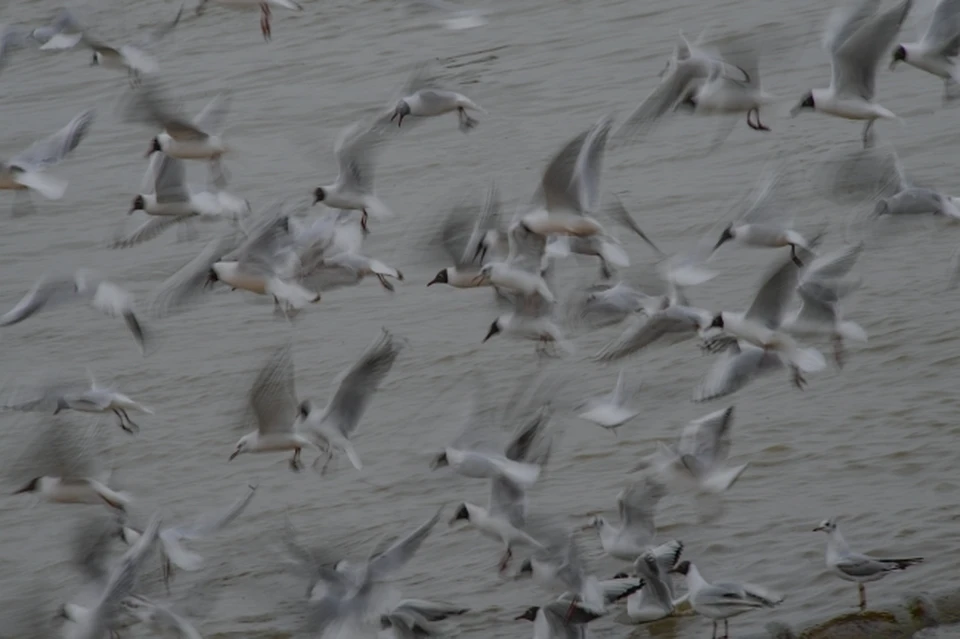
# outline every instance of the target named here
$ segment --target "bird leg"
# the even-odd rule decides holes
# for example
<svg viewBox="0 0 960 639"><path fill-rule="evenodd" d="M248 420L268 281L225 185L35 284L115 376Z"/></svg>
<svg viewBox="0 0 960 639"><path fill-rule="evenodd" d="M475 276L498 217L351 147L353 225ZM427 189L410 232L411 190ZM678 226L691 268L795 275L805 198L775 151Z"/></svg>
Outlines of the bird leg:
<svg viewBox="0 0 960 639"><path fill-rule="evenodd" d="M863 146L864 149L872 148L874 145L874 136L872 130L874 124L874 120L869 120L865 126L863 132L862 136Z"/></svg>
<svg viewBox="0 0 960 639"><path fill-rule="evenodd" d="M271 11L269 5L265 2L260 4L261 12L261 18L260 23L261 31L265 41L269 42L271 39L271 27L270 23Z"/></svg>
<svg viewBox="0 0 960 639"><path fill-rule="evenodd" d="M728 619L723 619L724 625L724 632L723 639L729 639Z"/></svg>
<svg viewBox="0 0 960 639"><path fill-rule="evenodd" d="M792 261L799 267L801 268L805 265L803 263L796 254L796 244L790 244L791 256Z"/></svg>
<svg viewBox="0 0 960 639"><path fill-rule="evenodd" d="M368 226L367 221L368 223L368 214L366 209L364 208L362 211L361 223L361 227L365 235L369 234Z"/></svg>
<svg viewBox="0 0 960 639"><path fill-rule="evenodd" d="M866 602L865 587L863 583L858 583L859 601L859 609L862 611L866 610Z"/></svg>
<svg viewBox="0 0 960 639"><path fill-rule="evenodd" d="M170 589L169 584L172 579L172 566L170 561L168 557L164 556L162 566L162 577L168 596L170 593Z"/></svg>
<svg viewBox="0 0 960 639"><path fill-rule="evenodd" d="M332 458L332 450L328 447L322 451L323 455L324 462L319 472L320 475L323 476ZM320 461L321 457L317 457L313 463L313 468L315 469L318 462Z"/></svg>
<svg viewBox="0 0 960 639"><path fill-rule="evenodd" d="M512 558L512 549L508 545L500 560L498 566L499 573L503 573L507 568Z"/></svg>
<svg viewBox="0 0 960 639"><path fill-rule="evenodd" d="M717 622L713 620L713 630L711 639L717 639Z"/></svg>
<svg viewBox="0 0 960 639"><path fill-rule="evenodd" d="M570 604L566 613L565 617L565 621L569 622L573 615L576 609L576 604L581 597L578 595L574 595L571 599Z"/></svg>
<svg viewBox="0 0 960 639"><path fill-rule="evenodd" d="M131 420L125 410L116 408L112 410L118 418L120 428L130 434L135 434L139 431L139 427Z"/></svg>
<svg viewBox="0 0 960 639"><path fill-rule="evenodd" d="M795 366L791 366L792 382L798 389L802 391L806 385L806 381L801 372L799 368Z"/></svg>
<svg viewBox="0 0 960 639"><path fill-rule="evenodd" d="M290 460L289 464L291 469L295 472L299 472L302 467L300 460L301 448L296 448L293 456Z"/></svg>
<svg viewBox="0 0 960 639"><path fill-rule="evenodd" d="M394 293L394 286L386 279L384 275L378 273L376 275L382 286L387 290Z"/></svg>
<svg viewBox="0 0 960 639"><path fill-rule="evenodd" d="M478 123L478 121L468 115L465 109L461 107L458 110L459 127L461 131L465 133L474 128Z"/></svg>
<svg viewBox="0 0 960 639"><path fill-rule="evenodd" d="M842 337L836 334L833 338L834 358L837 365L838 369L842 369L845 362L845 351Z"/></svg>
<svg viewBox="0 0 960 639"><path fill-rule="evenodd" d="M747 123L750 128L754 130L767 132L771 129L760 122L759 108L751 108L747 113ZM755 114L755 124L751 119L751 114Z"/></svg>

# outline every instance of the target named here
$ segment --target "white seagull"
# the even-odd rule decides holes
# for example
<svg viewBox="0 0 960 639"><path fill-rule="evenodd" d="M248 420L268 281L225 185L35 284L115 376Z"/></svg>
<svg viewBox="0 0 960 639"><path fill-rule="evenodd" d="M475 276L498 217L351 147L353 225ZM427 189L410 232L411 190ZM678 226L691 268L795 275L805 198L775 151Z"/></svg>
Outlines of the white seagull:
<svg viewBox="0 0 960 639"><path fill-rule="evenodd" d="M147 335L135 312L133 295L115 284L102 278L93 271L86 269L79 269L70 277L41 278L25 296L8 312L0 316L0 327L17 324L34 315L44 308L76 301L85 301L102 314L112 317L122 317L143 352L146 346Z"/></svg>
<svg viewBox="0 0 960 639"><path fill-rule="evenodd" d="M83 112L75 117L65 126L50 136L35 142L27 148L5 162L0 161L0 190L12 190L19 194L28 190L35 191L47 199L56 200L62 198L67 186L66 181L46 173L44 170L59 163L73 151L88 133L95 116L95 110L91 109Z"/></svg>
<svg viewBox="0 0 960 639"><path fill-rule="evenodd" d="M236 222L251 211L249 202L223 190L193 192L185 185L185 168L182 161L162 153L151 156L150 165L145 180L149 188L134 198L128 213L143 211L149 217L129 234L116 238L112 244L113 248L125 248L152 239L171 226L182 223L188 224L195 219L224 219Z"/></svg>
<svg viewBox="0 0 960 639"><path fill-rule="evenodd" d="M713 639L717 636L718 623L721 619L724 624L723 639L729 638L728 618L761 608L773 608L784 602L784 597L761 586L729 582L708 583L701 575L694 564L684 560L672 571L686 576L686 580L690 604L696 612L710 618L713 624Z"/></svg>
<svg viewBox="0 0 960 639"><path fill-rule="evenodd" d="M363 214L361 222L363 229L367 230L367 219L369 214L378 219L385 219L393 216L393 212L376 196L373 185L373 157L383 137L382 126L361 122L356 122L346 127L341 133L335 145L334 151L339 167L339 171L336 181L330 185L318 187L313 192L314 204L321 202L332 208L355 210L361 210Z"/></svg>
<svg viewBox="0 0 960 639"><path fill-rule="evenodd" d="M611 525L603 516L594 516L587 527L596 530L605 553L614 558L632 562L649 548L656 535L656 528L654 518L657 505L665 493L664 487L658 482L648 478L633 483L621 490L617 497L620 520L620 526ZM659 560L669 567L673 567L683 547L682 542L670 541L653 550Z"/></svg>
<svg viewBox="0 0 960 639"><path fill-rule="evenodd" d="M745 464L730 467L726 465L730 447L730 431L733 419L734 407L730 406L689 422L683 429L677 445L672 447L661 442L658 444L659 472L668 480L676 477L693 483L699 490L710 493L718 493L728 490L749 465Z"/></svg>
<svg viewBox="0 0 960 639"><path fill-rule="evenodd" d="M922 562L924 558L918 557L897 559L891 558L876 558L851 551L840 531L834 519L828 519L821 522L813 531L824 531L828 537L826 553L826 566L842 579L858 583L859 606L862 611L866 609L865 583L879 580L891 572L904 570L911 566Z"/></svg>
<svg viewBox="0 0 960 639"><path fill-rule="evenodd" d="M357 470L362 470L362 463L350 440L375 393L390 371L404 346L405 342L383 328L380 334L353 365L339 376L336 390L324 408L320 409L310 400L303 401L299 405L295 428L307 434L324 453L324 463L320 472L324 473L335 452L344 452Z"/></svg>
<svg viewBox="0 0 960 639"><path fill-rule="evenodd" d="M960 0L938 0L925 32L918 42L898 44L893 51L890 66L891 71L900 61L940 78L944 80L944 101L957 97L949 91L960 82L960 70L957 65L957 58L960 54Z"/></svg>
<svg viewBox="0 0 960 639"><path fill-rule="evenodd" d="M510 241L506 233L502 232L499 227L500 203L499 193L495 185L491 183L487 190L485 200L478 213L476 206L464 205L454 207L443 223L440 233L439 241L447 253L454 261L454 265L441 269L427 285L444 284L457 288L470 288L492 284L489 278L479 276L479 271L483 261L489 255L491 262L506 240L509 251Z"/></svg>
<svg viewBox="0 0 960 639"><path fill-rule="evenodd" d="M864 148L873 145L871 130L876 119L900 120L901 119L888 109L874 102L877 65L895 40L914 0L904 0L885 12L877 13L882 0L856 0L855 4L834 10L826 28L823 40L824 46L831 56L832 77L829 88L810 90L790 113L795 116L805 108L846 119L867 121L863 133Z"/></svg>
<svg viewBox="0 0 960 639"><path fill-rule="evenodd" d="M583 412L579 413L580 418L596 424L616 435L618 428L638 415L641 411L627 405L628 399L625 386L625 370L621 369L618 375L616 384L612 392L604 397L587 400L581 407Z"/></svg>
<svg viewBox="0 0 960 639"><path fill-rule="evenodd" d="M156 73L159 68L157 61L148 53L147 49L171 32L178 25L185 5L181 4L175 18L170 22L161 26L153 31L139 43L116 46L112 46L90 36L88 32L84 32L81 41L93 51L91 66L99 66L104 68L118 70L128 73L134 83L138 82L141 75Z"/></svg>

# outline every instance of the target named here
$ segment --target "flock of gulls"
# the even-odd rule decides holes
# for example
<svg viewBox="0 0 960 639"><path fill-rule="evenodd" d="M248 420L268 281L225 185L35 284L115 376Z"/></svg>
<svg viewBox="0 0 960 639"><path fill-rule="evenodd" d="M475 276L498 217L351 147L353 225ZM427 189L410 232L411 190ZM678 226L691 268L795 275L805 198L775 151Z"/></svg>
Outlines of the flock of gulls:
<svg viewBox="0 0 960 639"><path fill-rule="evenodd" d="M786 172L781 167L765 173L753 194L708 235L674 255L664 255L614 196L600 188L606 146L634 144L666 118L698 115L745 116L749 128L767 134L760 110L777 100L760 87L756 48L739 40L689 42L682 34L656 88L619 127L606 115L561 146L548 161L533 195L507 217L492 183L483 201L463 203L452 211L437 235L451 259L427 284L489 291L498 309L483 341L498 335L535 343L541 358L575 352L560 310L592 329L627 322L622 333L594 355L600 361L619 361L658 341L697 338L716 358L692 396L697 403L728 397L768 372L784 371L798 389L828 364L813 340L829 341L836 366L843 367L847 341L867 341L866 331L841 313L841 303L861 282L850 274L865 245L860 241L827 253L817 250L825 233L797 231L776 201ZM374 166L383 145L428 118L450 115L464 134L480 127L485 108L440 82L430 66L421 63L388 102L344 129L334 147L340 174L309 193L321 212L312 218L282 200L255 211L247 200L226 191L231 143L222 135L231 97L220 93L197 115L182 113L161 81L152 46L180 27L184 6L172 18L134 44L106 43L67 9L42 27L8 26L0 33L0 63L14 64L31 49L62 51L86 47L94 64L129 75L118 109L124 122L150 132L146 177L129 210L144 220L111 240L113 248L138 246L175 227L192 231L195 221L214 220L223 227L190 262L158 284L150 306L154 318L184 312L220 286L272 300L278 321L289 322L328 292L372 278L392 293L403 272L365 253L363 240L393 211L374 189ZM710 581L683 555L681 540L658 540L654 514L667 489L715 496L731 489L748 465L728 466L733 405L688 423L675 445L661 444L638 478L618 494L619 523L595 516L589 523L606 555L624 564L622 572L604 579L589 569L574 530L527 510L526 493L542 475L557 441L555 419L564 382L546 374L529 382L497 412L481 405L486 394L478 382L461 433L433 457L433 470L489 483L488 505L461 503L448 521L467 525L500 546L497 570L510 579L532 578L542 588L543 600L515 617L533 622L534 639L585 637L587 625L625 601L628 618L640 624L691 611L711 619L714 639L732 616L782 604L785 596L746 582ZM97 462L103 449L101 423L79 424L75 413L111 414L129 435L140 430L129 414L152 414L148 407L91 376L86 381L56 380L4 406L47 422L31 458L33 478L17 490L54 503L103 504L111 514L77 530L76 563L96 594L85 604L65 601L60 610L68 637L100 639L138 622L199 638L193 623L161 598L146 593L139 577L150 559L159 555L163 581L169 585L176 570L201 571L206 562L186 544L213 535L243 516L257 486L220 511L172 526L155 513L140 528L126 515L131 496L113 487ZM944 101L954 99L960 50L960 0L939 0L924 37L914 43L896 43L913 0L882 10L880 0L861 0L833 11L823 41L833 64L829 87L806 92L791 113L807 110L864 123L863 146L832 169L834 196L873 198L876 216L926 213L960 217L955 199L907 180L893 150L875 145L874 122L899 118L875 100L875 79L881 60L911 65L944 81ZM322 475L338 455L362 472L362 449L352 441L366 409L403 351L405 341L384 329L337 380L325 406L297 394L291 342L278 343L254 378L244 404L250 428L228 456L288 453L291 470L301 471L303 450L318 453L310 467ZM444 635L449 621L470 611L456 604L399 598L388 579L411 560L441 517L442 507L413 531L357 560L303 547L288 522L283 539L292 562L308 578L302 618L304 635L385 631L399 638ZM82 268L69 275L41 279L0 321L0 326L14 326L57 304L82 301L104 315L121 318L146 355L152 334L126 289ZM62 199L68 184L49 170L75 152L94 127L95 112L87 109L54 133L0 164L0 189L10 191L15 215L35 211L34 197ZM746 310L698 308L687 293L715 277L709 259L727 244L768 249L775 259ZM866 608L865 585L922 560L861 555L849 548L833 518L815 527L827 535L826 564L838 577L857 584L860 610ZM648 294L618 276L631 260L603 216L637 235L656 254L661 293ZM578 416L613 432L636 416L622 369L612 393L577 404ZM559 301L554 264L571 255L597 257L603 282ZM197 17L211 4L260 12L262 36L271 39L271 8L302 10L293 0L200 0ZM450 28L478 27L484 20L442 3L429 3L450 13ZM185 162L206 163L210 181L203 190L186 184Z"/></svg>

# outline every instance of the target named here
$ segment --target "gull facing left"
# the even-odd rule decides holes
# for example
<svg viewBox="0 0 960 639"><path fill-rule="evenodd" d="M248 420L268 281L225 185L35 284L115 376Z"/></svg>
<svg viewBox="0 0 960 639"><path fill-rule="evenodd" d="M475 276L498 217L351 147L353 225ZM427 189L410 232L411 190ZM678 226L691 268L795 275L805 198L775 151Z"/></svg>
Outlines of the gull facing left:
<svg viewBox="0 0 960 639"><path fill-rule="evenodd" d="M955 88L960 78L960 70L957 65L957 58L960 54L960 0L938 0L925 32L918 42L898 44L893 51L890 66L891 71L900 61L940 78L944 81L944 101L956 98L951 92L951 88Z"/></svg>
<svg viewBox="0 0 960 639"><path fill-rule="evenodd" d="M856 0L855 4L834 10L827 25L823 39L824 48L831 54L832 79L829 88L810 90L790 114L794 116L807 109L850 120L867 120L862 136L865 149L873 144L871 130L876 119L900 120L894 113L874 101L877 66L894 41L911 8L913 0L903 0L885 12L877 13L882 0Z"/></svg>

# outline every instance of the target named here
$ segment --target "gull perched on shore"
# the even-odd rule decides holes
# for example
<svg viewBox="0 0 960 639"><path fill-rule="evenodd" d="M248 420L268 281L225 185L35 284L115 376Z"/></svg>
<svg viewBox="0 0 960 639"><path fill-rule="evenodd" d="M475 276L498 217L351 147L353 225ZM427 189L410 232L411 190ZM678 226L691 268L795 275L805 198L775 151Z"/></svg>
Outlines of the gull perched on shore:
<svg viewBox="0 0 960 639"><path fill-rule="evenodd" d="M822 521L813 531L824 531L828 537L826 553L826 566L842 579L858 583L859 606L862 611L866 609L865 583L880 580L891 572L904 570L911 566L922 562L924 558L918 557L897 559L891 558L876 558L851 551L833 518Z"/></svg>
<svg viewBox="0 0 960 639"><path fill-rule="evenodd" d="M148 337L134 310L134 299L130 293L88 269L79 269L71 277L41 278L25 296L9 311L0 317L0 326L8 326L20 323L45 308L76 301L85 301L102 314L112 317L121 316L143 352Z"/></svg>
<svg viewBox="0 0 960 639"><path fill-rule="evenodd" d="M958 97L950 91L960 82L960 70L957 65L957 59L960 54L960 3L956 0L939 0L929 20L927 28L918 42L908 43L902 42L894 48L890 65L891 71L900 61L940 78L944 81L944 102Z"/></svg>
<svg viewBox="0 0 960 639"><path fill-rule="evenodd" d="M197 16L202 15L209 1L232 10L254 10L259 9L261 13L260 26L265 41L270 41L272 37L271 18L272 14L271 7L277 7L295 11L302 11L302 6L293 0L200 0L195 10Z"/></svg>
<svg viewBox="0 0 960 639"><path fill-rule="evenodd" d="M872 128L876 119L901 120L894 112L874 102L877 66L895 40L912 6L913 0L903 0L885 12L877 13L881 0L855 0L851 5L835 9L825 29L823 45L831 56L832 77L829 88L810 90L790 113L795 116L805 108L850 120L866 120L862 138L865 149L873 145Z"/></svg>
<svg viewBox="0 0 960 639"><path fill-rule="evenodd" d="M19 488L14 494L30 493L45 501L66 504L104 504L119 511L124 511L131 499L129 495L106 486L111 472L100 469L99 457L102 453L103 445L99 422L85 428L57 416L37 437L33 450L29 451L29 472L36 473L31 481Z"/></svg>
<svg viewBox="0 0 960 639"><path fill-rule="evenodd" d="M374 171L373 164L374 156L383 140L383 128L382 124L359 121L347 126L340 134L334 148L339 170L337 178L333 184L319 187L313 190L314 204L322 202L332 208L362 211L361 226L366 231L369 216L379 219L387 219L395 215L384 202L377 197L373 185Z"/></svg>
<svg viewBox="0 0 960 639"><path fill-rule="evenodd" d="M404 340L398 338L384 328L381 333L361 355L357 362L337 377L336 390L322 410L310 400L300 401L294 428L307 434L324 453L324 463L320 471L322 475L336 452L345 453L356 470L361 470L363 465L350 439L355 432L364 413L380 385L389 373L405 344Z"/></svg>
<svg viewBox="0 0 960 639"><path fill-rule="evenodd" d="M129 214L142 211L148 215L147 219L129 234L116 238L112 244L113 248L126 248L152 239L168 228L177 224L189 224L196 219L218 219L236 222L251 211L249 202L222 190L191 192L185 184L185 167L183 161L159 152L152 157L145 181L150 187L133 199Z"/></svg>
<svg viewBox="0 0 960 639"><path fill-rule="evenodd" d="M139 426L130 419L127 410L154 415L154 411L116 390L99 384L91 371L87 369L88 382L82 383L57 381L45 384L40 388L39 396L33 399L3 406L5 410L26 411L49 411L55 415L64 410L93 413L112 413L116 415L120 428L131 435L139 432Z"/></svg>
<svg viewBox="0 0 960 639"><path fill-rule="evenodd" d="M14 190L20 200L14 202L14 211L18 213L18 208L30 208L28 199L24 201L22 194L28 190L35 191L47 199L56 200L62 198L67 186L66 181L46 173L46 169L59 163L75 149L88 133L95 116L95 110L89 109L76 116L65 126L51 135L35 142L27 148L4 162L0 160L0 190Z"/></svg>
<svg viewBox="0 0 960 639"><path fill-rule="evenodd" d="M710 583L703 578L695 565L688 561L683 561L672 571L686 576L690 604L696 612L710 618L713 624L713 639L717 636L718 622L722 619L724 626L723 639L729 638L728 622L729 618L764 607L773 608L784 602L784 597L761 586L731 582L722 582Z"/></svg>

